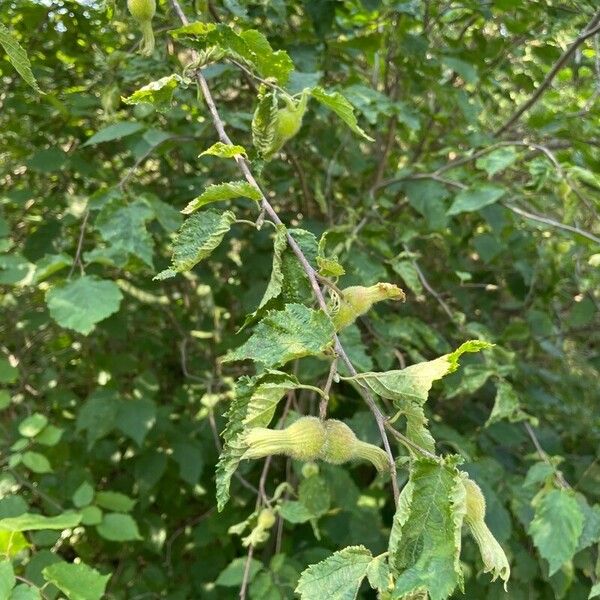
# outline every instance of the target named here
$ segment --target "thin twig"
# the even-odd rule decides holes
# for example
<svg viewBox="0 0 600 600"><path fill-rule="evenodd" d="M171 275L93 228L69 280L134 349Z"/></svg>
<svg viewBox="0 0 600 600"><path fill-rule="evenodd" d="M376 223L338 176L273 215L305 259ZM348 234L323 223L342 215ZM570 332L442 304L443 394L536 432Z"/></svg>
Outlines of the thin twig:
<svg viewBox="0 0 600 600"><path fill-rule="evenodd" d="M395 463L385 428L386 419L377 405L370 391L363 387L361 394L376 420L389 461L394 499L397 505L399 493ZM201 70L197 70L195 76L209 111L212 120L221 142L228 145L234 145L227 134L207 82ZM327 304L319 286L315 271L310 264L299 245L291 235L287 232L287 240L289 245L300 263L308 278L320 308L327 314ZM240 155L236 155L235 159L246 180L260 192L261 198L261 206L267 216L278 225L284 225L265 195L250 169L249 162ZM335 333L333 337L335 351L341 358L353 376L358 374ZM182 10L178 0L171 0L171 4L183 24L187 26L189 22Z"/></svg>
<svg viewBox="0 0 600 600"><path fill-rule="evenodd" d="M524 427L532 441L532 442L535 447L538 454L543 461L552 467L555 472L555 476L557 481L560 486L566 489L570 489L571 487L569 483L565 479L561 472L553 465L544 449L542 447L536 435L528 421L524 421Z"/></svg>
<svg viewBox="0 0 600 600"><path fill-rule="evenodd" d="M77 264L79 264L80 268L83 274L83 267L81 261L81 255L85 232L86 227L90 212L88 207L86 208L80 227L78 242L74 259L67 277L67 279L70 279L72 275Z"/></svg>
<svg viewBox="0 0 600 600"><path fill-rule="evenodd" d="M493 135L498 136L508 129L519 120L521 116L535 104L551 84L557 74L581 44L600 30L600 9L579 35L563 53L550 70L542 82L536 89L529 99L522 103L518 108L503 125L496 130Z"/></svg>
<svg viewBox="0 0 600 600"><path fill-rule="evenodd" d="M545 216L535 214L524 210L514 205L503 203L504 206L513 212L529 219L537 221L559 229L571 232L586 238L600 245L600 238L593 234L585 230L566 224L560 222Z"/></svg>
<svg viewBox="0 0 600 600"><path fill-rule="evenodd" d="M339 358L335 357L330 364L330 368L327 380L323 390L325 395L323 397L320 402L319 409L319 416L322 421L326 416L328 403L329 399L329 395L337 369L337 362Z"/></svg>
<svg viewBox="0 0 600 600"><path fill-rule="evenodd" d="M245 564L243 578L242 583L240 588L239 597L240 600L245 600L246 596L246 592L249 580L250 568L253 554L254 550L254 546L250 543L248 550L248 552Z"/></svg>

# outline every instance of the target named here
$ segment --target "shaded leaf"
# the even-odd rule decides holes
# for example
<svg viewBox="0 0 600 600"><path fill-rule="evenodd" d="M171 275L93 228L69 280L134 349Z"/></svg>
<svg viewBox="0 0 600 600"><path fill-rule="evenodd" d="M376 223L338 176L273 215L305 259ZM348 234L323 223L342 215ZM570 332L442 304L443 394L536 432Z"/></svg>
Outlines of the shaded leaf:
<svg viewBox="0 0 600 600"><path fill-rule="evenodd" d="M109 513L104 515L101 523L96 526L98 534L105 539L112 541L121 542L138 540L142 539L136 522L129 514L115 513Z"/></svg>
<svg viewBox="0 0 600 600"><path fill-rule="evenodd" d="M466 212L473 212L498 201L505 193L506 189L493 185L479 185L460 192L456 196L452 204L447 212L447 215L454 215Z"/></svg>
<svg viewBox="0 0 600 600"><path fill-rule="evenodd" d="M118 311L122 298L122 294L118 286L112 281L99 279L93 276L84 276L60 286L55 286L46 293L46 301L51 317L60 325L78 332L87 335L93 330L96 324Z"/></svg>
<svg viewBox="0 0 600 600"><path fill-rule="evenodd" d="M124 122L115 123L102 129L88 139L82 146L83 147L123 138L143 130L145 127L142 123L122 121Z"/></svg>

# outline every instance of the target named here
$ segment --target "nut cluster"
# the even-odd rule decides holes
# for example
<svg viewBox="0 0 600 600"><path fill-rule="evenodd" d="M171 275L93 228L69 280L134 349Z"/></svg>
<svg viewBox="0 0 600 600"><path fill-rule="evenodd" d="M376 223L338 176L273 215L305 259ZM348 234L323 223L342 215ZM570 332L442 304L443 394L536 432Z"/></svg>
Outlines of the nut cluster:
<svg viewBox="0 0 600 600"><path fill-rule="evenodd" d="M315 417L309 416L301 418L285 429L277 430L257 427L249 430L245 437L247 449L242 458L254 459L272 455L285 455L300 461L313 461L318 459L337 465L356 460L365 460L371 462L381 473L389 467L388 457L381 448L358 439L353 431L343 422L333 419L322 421Z"/></svg>

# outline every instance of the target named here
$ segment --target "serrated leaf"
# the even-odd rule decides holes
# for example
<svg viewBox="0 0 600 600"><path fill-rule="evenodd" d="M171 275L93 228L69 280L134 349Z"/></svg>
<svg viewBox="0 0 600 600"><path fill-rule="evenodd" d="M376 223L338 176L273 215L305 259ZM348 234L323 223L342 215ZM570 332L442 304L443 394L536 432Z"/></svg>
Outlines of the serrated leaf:
<svg viewBox="0 0 600 600"><path fill-rule="evenodd" d="M394 597L420 590L427 590L432 600L443 600L449 597L458 586L462 586L462 572L460 566L461 530L465 512L465 492L456 463L456 457L449 457L440 461L424 458L413 460L409 481L401 493L390 536L389 555L389 564L396 579Z"/></svg>
<svg viewBox="0 0 600 600"><path fill-rule="evenodd" d="M196 49L204 50L212 46L217 46L231 58L244 61L250 65L262 78L273 78L281 85L285 85L294 66L288 54L282 50L274 51L266 38L261 32L249 29L238 34L229 26L222 24L195 22L169 32L173 36L185 40Z"/></svg>
<svg viewBox="0 0 600 600"><path fill-rule="evenodd" d="M241 377L236 384L234 397L226 414L227 424L222 435L224 442L223 447L216 470L216 480L218 508L220 512L229 499L229 487L231 478L237 467L246 448L242 442L243 432L250 427L267 427L270 423L278 403L287 391L297 388L301 385L295 377L279 371L268 371L253 378Z"/></svg>
<svg viewBox="0 0 600 600"><path fill-rule="evenodd" d="M239 145L225 144L221 142L217 142L199 155L200 157L208 155L216 156L222 158L233 158L236 156L242 156L247 158L247 153L244 147Z"/></svg>
<svg viewBox="0 0 600 600"><path fill-rule="evenodd" d="M190 270L199 262L210 255L220 244L225 234L230 230L231 226L236 220L235 214L230 211L220 213L209 209L198 214L193 215L184 222L174 241L173 249L172 266L154 277L155 280L162 280L184 271Z"/></svg>
<svg viewBox="0 0 600 600"><path fill-rule="evenodd" d="M321 104L333 112L348 125L353 132L361 136L369 141L375 141L371 137L366 134L358 125L353 106L350 103L340 92L329 92L318 86L311 90L311 95Z"/></svg>
<svg viewBox="0 0 600 600"><path fill-rule="evenodd" d="M138 132L146 128L143 124L136 122L130 122L124 121L109 125L96 133L87 140L81 147L84 147L123 138Z"/></svg>
<svg viewBox="0 0 600 600"><path fill-rule="evenodd" d="M87 336L94 328L96 324L118 311L122 298L122 294L119 288L114 282L107 280L101 280L93 276L86 275L62 285L51 288L46 295L46 301L51 317L62 327L72 329Z"/></svg>
<svg viewBox="0 0 600 600"><path fill-rule="evenodd" d="M230 352L223 358L223 362L248 359L261 363L267 367L273 367L282 365L294 359L312 355L319 355L331 346L334 327L329 317L321 310L314 310L300 304L288 304L283 311L269 311L256 327L254 332L246 342L236 349Z"/></svg>
<svg viewBox="0 0 600 600"><path fill-rule="evenodd" d="M562 565L571 559L577 550L578 541L583 531L584 516L577 500L571 491L563 489L554 489L549 491L544 491L534 499L535 516L529 527L529 532L540 554L549 563L549 575L556 573Z"/></svg>
<svg viewBox="0 0 600 600"><path fill-rule="evenodd" d="M24 48L19 43L4 24L0 22L0 43L6 52L9 60L24 81L38 93L43 94L37 83L31 69L31 64Z"/></svg>
<svg viewBox="0 0 600 600"><path fill-rule="evenodd" d="M153 268L153 241L146 228L146 223L154 217L154 211L143 200L137 200L124 206L113 202L103 209L98 216L95 225L104 240L111 244L113 249L135 255L150 267Z"/></svg>
<svg viewBox="0 0 600 600"><path fill-rule="evenodd" d="M253 115L252 126L252 138L254 147L260 156L267 155L274 144L276 129L276 119L278 107L277 99L274 93L261 90L259 93L259 101Z"/></svg>
<svg viewBox="0 0 600 600"><path fill-rule="evenodd" d="M185 214L189 214L210 203L244 197L249 198L258 202L262 197L261 192L254 186L245 181L233 181L219 184L209 185L202 194L190 202L181 212Z"/></svg>
<svg viewBox="0 0 600 600"><path fill-rule="evenodd" d="M506 190L501 187L493 185L478 185L458 193L446 214L450 216L466 212L473 212L496 202L505 194Z"/></svg>
<svg viewBox="0 0 600 600"><path fill-rule="evenodd" d="M402 402L406 400L422 404L426 401L433 382L457 370L459 366L459 357L466 352L477 352L493 345L487 342L476 340L471 340L464 343L453 352L442 356L430 361L415 364L400 370L396 370L379 373L374 372L362 373L355 376L342 378L349 380L354 380L367 385L377 395L400 403L399 408L403 406Z"/></svg>
<svg viewBox="0 0 600 600"><path fill-rule="evenodd" d="M387 591L391 583L391 576L386 554L382 554L372 559L367 568L367 576L370 586L374 589L383 592Z"/></svg>
<svg viewBox="0 0 600 600"><path fill-rule="evenodd" d="M367 573L367 569L372 559L371 552L363 546L351 546L336 552L325 560L310 566L302 573L295 591L302 600L313 600L317 598L326 598L330 600L355 600L363 580Z"/></svg>
<svg viewBox="0 0 600 600"><path fill-rule="evenodd" d="M83 563L68 563L61 561L48 566L43 569L42 573L46 581L53 584L65 594L69 600L100 600L104 595L106 587L111 575L102 575L94 569Z"/></svg>
<svg viewBox="0 0 600 600"><path fill-rule="evenodd" d="M150 83L137 90L129 96L122 99L124 103L131 105L136 105L142 103L149 103L160 109L168 108L171 103L173 94L175 90L184 80L178 74L173 74Z"/></svg>
<svg viewBox="0 0 600 600"><path fill-rule="evenodd" d="M512 385L506 381L499 381L497 384L497 389L493 409L485 425L487 427L506 418L510 422L517 422L525 420L530 420L535 426L537 419L529 415L521 409L519 397L516 391Z"/></svg>
<svg viewBox="0 0 600 600"><path fill-rule="evenodd" d="M62 530L75 527L80 523L82 514L68 511L60 515L52 517L47 517L42 515L30 513L25 513L15 517L0 519L0 530L4 530L14 532L18 532L38 530Z"/></svg>

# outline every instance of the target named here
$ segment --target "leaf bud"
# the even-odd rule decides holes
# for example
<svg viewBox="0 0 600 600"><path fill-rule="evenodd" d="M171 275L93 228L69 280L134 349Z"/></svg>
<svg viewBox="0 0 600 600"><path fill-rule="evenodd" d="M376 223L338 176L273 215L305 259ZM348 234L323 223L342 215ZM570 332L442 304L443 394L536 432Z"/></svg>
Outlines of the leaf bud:
<svg viewBox="0 0 600 600"><path fill-rule="evenodd" d="M325 430L319 418L307 416L301 418L285 429L275 430L259 427L252 428L246 433L245 440L247 448L242 458L247 459L255 459L273 455L285 455L300 461L311 461L317 458L325 441Z"/></svg>
<svg viewBox="0 0 600 600"><path fill-rule="evenodd" d="M307 108L309 94L308 90L304 90L299 100L295 101L291 96L283 95L285 106L277 110L275 114L275 124L273 141L269 150L265 154L265 158L270 158L274 155L292 138L298 133L302 125L303 117Z"/></svg>
<svg viewBox="0 0 600 600"><path fill-rule="evenodd" d="M404 291L394 284L380 282L370 287L356 286L352 286L342 290L342 295L339 299L339 306L334 307L333 322L337 332L353 323L358 317L369 311L373 304L388 299L405 301L405 296Z"/></svg>

